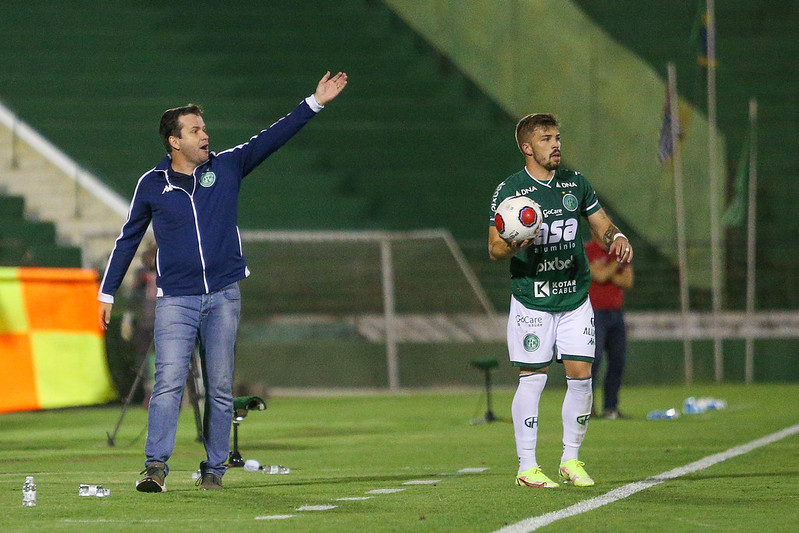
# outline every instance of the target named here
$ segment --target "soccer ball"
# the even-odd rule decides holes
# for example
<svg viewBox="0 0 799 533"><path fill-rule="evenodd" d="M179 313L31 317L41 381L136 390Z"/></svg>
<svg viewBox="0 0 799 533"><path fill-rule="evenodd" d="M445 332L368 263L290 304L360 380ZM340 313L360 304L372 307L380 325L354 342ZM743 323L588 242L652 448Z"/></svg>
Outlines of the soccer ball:
<svg viewBox="0 0 799 533"><path fill-rule="evenodd" d="M522 241L535 238L543 220L543 214L539 205L531 199L525 196L513 196L502 201L497 208L495 214L495 226L500 236L507 242L516 241Z"/></svg>

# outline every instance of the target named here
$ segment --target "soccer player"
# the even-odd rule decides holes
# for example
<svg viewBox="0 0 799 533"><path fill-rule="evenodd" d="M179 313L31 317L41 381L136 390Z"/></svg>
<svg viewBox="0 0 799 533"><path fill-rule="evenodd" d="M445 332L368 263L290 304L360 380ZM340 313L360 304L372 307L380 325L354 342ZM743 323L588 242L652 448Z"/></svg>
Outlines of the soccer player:
<svg viewBox="0 0 799 533"><path fill-rule="evenodd" d="M586 433L592 404L591 370L595 354L594 345L593 312L588 296L591 273L579 231L586 218L592 233L619 263L631 262L634 252L628 240L611 221L600 205L595 191L583 174L561 168L560 125L552 114L538 113L523 117L516 126L516 142L525 159L525 167L507 178L496 188L491 202L488 245L490 258L496 261L509 259L512 291L507 329L507 342L511 363L520 369L519 383L511 408L519 464L516 485L552 488L559 486L543 472L536 459L536 446L539 417L539 400L547 380L547 372L555 359L565 366L567 389L562 408L563 448L559 471L560 480L578 486L591 486L595 483L585 470L578 453ZM529 196L541 206L544 218L535 240L505 242L493 224L496 207L506 198L517 195Z"/></svg>
<svg viewBox="0 0 799 533"><path fill-rule="evenodd" d="M155 381L149 406L144 477L135 486L139 492L163 492L169 469L167 463L174 449L180 405L195 344L199 343L206 392L203 437L207 460L200 462L201 477L199 485L202 490L220 490L230 447L230 432L233 419L233 393L234 348L241 309L239 281L250 275L243 256L237 223L239 190L244 177L290 139L328 103L338 96L347 84L347 74L327 72L318 82L315 92L300 102L293 111L244 143L219 153L211 152L202 110L194 104L167 110L162 114L159 131L168 156L139 179L126 221L112 251L99 291L99 318L104 327L109 323L115 295L151 220L157 245L157 295L154 332L156 359Z"/></svg>

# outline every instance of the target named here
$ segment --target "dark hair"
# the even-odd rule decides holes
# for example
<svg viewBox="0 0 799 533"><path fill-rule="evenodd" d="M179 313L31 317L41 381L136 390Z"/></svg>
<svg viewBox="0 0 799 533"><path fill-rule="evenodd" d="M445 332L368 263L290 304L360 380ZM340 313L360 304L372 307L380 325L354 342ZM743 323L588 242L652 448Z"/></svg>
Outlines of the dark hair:
<svg viewBox="0 0 799 533"><path fill-rule="evenodd" d="M179 118L184 115L197 115L202 116L203 111L200 106L193 104L187 104L185 106L169 109L164 112L160 121L159 131L162 141L167 152L171 154L172 148L169 141L169 136L181 137L181 126Z"/></svg>
<svg viewBox="0 0 799 533"><path fill-rule="evenodd" d="M545 113L536 113L530 114L522 118L517 124L515 134L517 145L521 151L521 146L524 142L528 142L529 138L537 128L560 128L558 120L553 114Z"/></svg>

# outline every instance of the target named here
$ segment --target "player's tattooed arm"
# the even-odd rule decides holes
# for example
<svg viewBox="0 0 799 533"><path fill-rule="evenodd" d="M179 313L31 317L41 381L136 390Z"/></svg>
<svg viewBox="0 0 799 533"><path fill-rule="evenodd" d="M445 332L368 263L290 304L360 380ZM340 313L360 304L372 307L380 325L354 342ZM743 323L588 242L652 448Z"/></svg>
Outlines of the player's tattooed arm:
<svg viewBox="0 0 799 533"><path fill-rule="evenodd" d="M621 233L619 229L612 223L610 224L602 236L601 239L606 248L609 248L613 241L615 235Z"/></svg>
<svg viewBox="0 0 799 533"><path fill-rule="evenodd" d="M632 260L633 254L633 249L627 238L610 219L604 211L604 209L600 209L588 216L589 223L593 237L598 240L608 253L615 256L620 263L628 263Z"/></svg>

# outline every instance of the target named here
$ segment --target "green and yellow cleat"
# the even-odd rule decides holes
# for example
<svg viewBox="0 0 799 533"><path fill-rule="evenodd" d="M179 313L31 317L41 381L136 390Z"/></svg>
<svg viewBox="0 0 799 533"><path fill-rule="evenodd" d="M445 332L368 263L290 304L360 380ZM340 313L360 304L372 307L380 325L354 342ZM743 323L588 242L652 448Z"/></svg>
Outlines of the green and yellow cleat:
<svg viewBox="0 0 799 533"><path fill-rule="evenodd" d="M576 459L560 463L559 473L560 479L563 483L570 483L576 487L586 487L595 485L594 481L587 473L583 467L585 463Z"/></svg>
<svg viewBox="0 0 799 533"><path fill-rule="evenodd" d="M516 479L516 485L543 488L556 488L559 486L543 473L540 467L534 467L517 474Z"/></svg>

